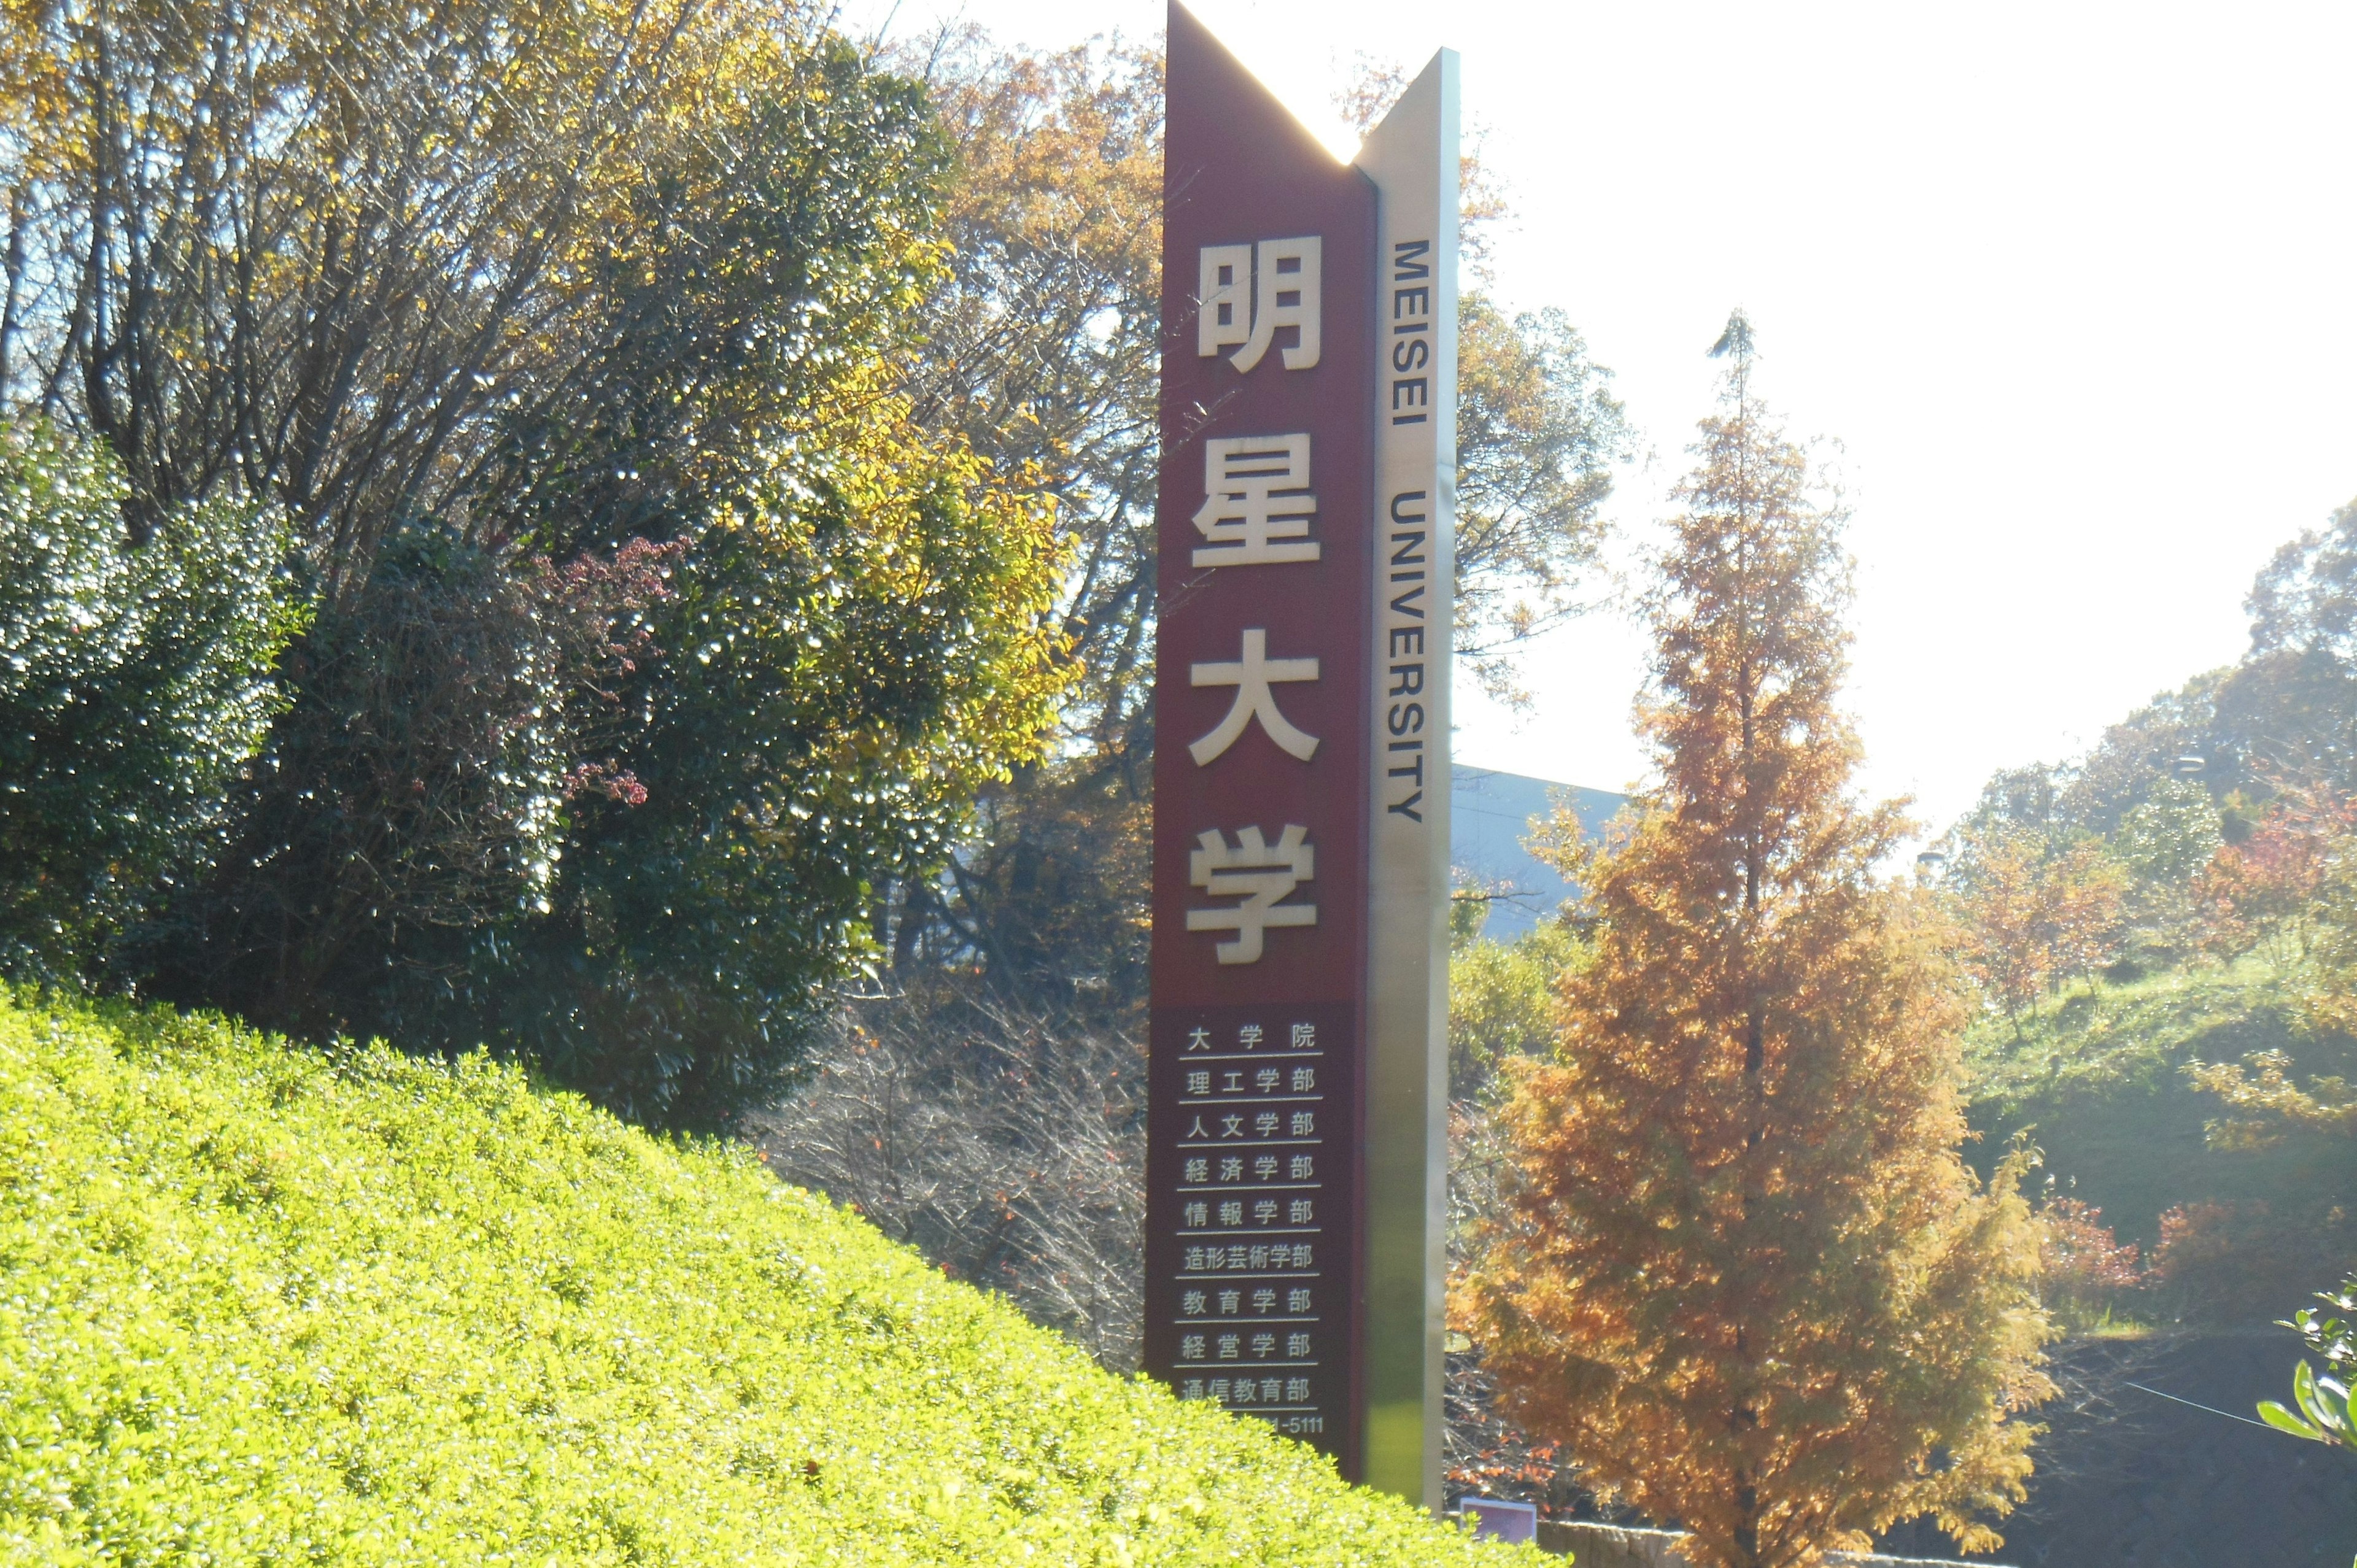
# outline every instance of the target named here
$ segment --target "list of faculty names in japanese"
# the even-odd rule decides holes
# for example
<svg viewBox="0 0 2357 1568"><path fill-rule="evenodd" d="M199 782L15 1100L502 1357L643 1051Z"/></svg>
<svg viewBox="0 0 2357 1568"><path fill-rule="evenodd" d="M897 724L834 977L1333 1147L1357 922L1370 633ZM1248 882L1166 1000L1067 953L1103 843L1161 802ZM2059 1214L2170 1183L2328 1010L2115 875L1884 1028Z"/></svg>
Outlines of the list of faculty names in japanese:
<svg viewBox="0 0 2357 1568"><path fill-rule="evenodd" d="M1189 1028L1174 1065L1177 1081L1155 1086L1176 1101L1176 1159L1156 1164L1178 1174L1177 1188L1153 1206L1178 1219L1176 1292L1156 1294L1178 1305L1175 1331L1175 1362L1166 1373L1180 1395L1267 1418L1283 1432L1318 1434L1339 1391L1323 1386L1341 1367L1327 1337L1332 1293L1348 1288L1329 1246L1327 1141L1329 1054L1318 1023L1272 1012L1270 1021Z"/></svg>

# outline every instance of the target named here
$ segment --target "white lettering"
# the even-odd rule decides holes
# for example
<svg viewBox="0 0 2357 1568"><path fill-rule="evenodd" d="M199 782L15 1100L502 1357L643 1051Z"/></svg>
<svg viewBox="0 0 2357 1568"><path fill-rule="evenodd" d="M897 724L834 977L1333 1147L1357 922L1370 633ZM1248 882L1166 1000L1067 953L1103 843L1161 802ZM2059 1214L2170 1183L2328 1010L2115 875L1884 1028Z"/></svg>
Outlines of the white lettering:
<svg viewBox="0 0 2357 1568"><path fill-rule="evenodd" d="M1319 668L1318 659L1267 659L1265 628L1243 630L1241 660L1233 662L1197 662L1190 665L1190 684L1196 688L1235 686L1236 695L1224 717L1214 729L1190 744L1189 754L1200 768L1227 752L1254 718L1279 747L1298 760L1309 761L1319 741L1298 729L1284 717L1270 689L1273 683L1317 681Z"/></svg>

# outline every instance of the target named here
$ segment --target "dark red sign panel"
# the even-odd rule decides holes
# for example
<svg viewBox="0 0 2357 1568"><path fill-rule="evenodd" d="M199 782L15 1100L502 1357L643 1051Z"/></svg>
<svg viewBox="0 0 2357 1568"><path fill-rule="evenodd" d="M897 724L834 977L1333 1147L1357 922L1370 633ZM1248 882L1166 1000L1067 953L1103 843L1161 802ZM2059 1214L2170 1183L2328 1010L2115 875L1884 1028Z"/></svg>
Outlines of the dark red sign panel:
<svg viewBox="0 0 2357 1568"><path fill-rule="evenodd" d="M1363 1122L1372 497L1374 188L1361 173L1333 159L1184 9L1172 5L1168 34L1153 962L1145 1366L1182 1394L1262 1417L1337 1455L1346 1475L1360 1474Z"/></svg>

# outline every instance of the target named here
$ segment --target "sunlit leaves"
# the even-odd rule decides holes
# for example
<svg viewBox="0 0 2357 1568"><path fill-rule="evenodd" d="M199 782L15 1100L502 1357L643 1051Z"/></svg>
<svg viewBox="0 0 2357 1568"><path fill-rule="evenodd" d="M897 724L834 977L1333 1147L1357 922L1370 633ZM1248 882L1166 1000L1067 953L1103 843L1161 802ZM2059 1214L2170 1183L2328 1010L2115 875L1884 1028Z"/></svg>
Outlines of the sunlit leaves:
<svg viewBox="0 0 2357 1568"><path fill-rule="evenodd" d="M657 1141L479 1056L443 1064L374 1047L308 1050L172 1012L43 1013L0 995L0 1559L11 1563L482 1564L1004 1563L1371 1568L1537 1562L1537 1553L1472 1542L1395 1499L1341 1484L1327 1460L1254 1423L1099 1370L1078 1348L811 1193L780 1185L745 1149Z"/></svg>
<svg viewBox="0 0 2357 1568"><path fill-rule="evenodd" d="M121 509L127 487L105 449L38 424L0 427L0 966L20 972L73 977L96 955L96 945L149 904L160 877L193 865L233 772L259 747L280 703L272 668L308 614L286 577L287 530L279 515L230 498L176 509L157 520L145 544L131 544Z"/></svg>

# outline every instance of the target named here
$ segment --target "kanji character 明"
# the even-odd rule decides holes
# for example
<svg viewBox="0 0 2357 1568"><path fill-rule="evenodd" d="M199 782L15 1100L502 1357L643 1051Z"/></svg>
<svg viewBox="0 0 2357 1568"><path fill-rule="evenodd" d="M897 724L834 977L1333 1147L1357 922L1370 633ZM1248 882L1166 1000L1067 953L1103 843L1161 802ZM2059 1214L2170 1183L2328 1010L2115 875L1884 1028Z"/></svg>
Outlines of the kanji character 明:
<svg viewBox="0 0 2357 1568"><path fill-rule="evenodd" d="M1242 345L1229 360L1239 372L1250 372L1275 344L1275 335L1280 328L1295 328L1297 342L1281 349L1281 360L1287 371L1308 370L1320 361L1322 311L1322 237L1302 236L1243 244L1209 245L1199 250L1198 357L1212 357L1230 345Z"/></svg>
<svg viewBox="0 0 2357 1568"><path fill-rule="evenodd" d="M1257 824L1243 828L1232 846L1221 830L1211 829L1198 835L1199 847L1189 853L1190 885L1206 889L1212 897L1242 898L1236 906L1189 908L1185 926L1190 931L1234 931L1235 939L1216 944L1216 961L1222 965L1257 962L1263 955L1265 931L1269 928L1315 927L1317 906L1280 902L1314 875L1314 848L1306 842L1307 828L1288 823L1272 846Z"/></svg>
<svg viewBox="0 0 2357 1568"><path fill-rule="evenodd" d="M1220 724L1189 745L1189 755L1199 767L1207 765L1229 750L1255 717L1267 736L1283 750L1301 762L1312 759L1319 739L1302 732L1282 714L1271 688L1274 684L1318 681L1320 662L1315 658L1270 659L1267 654L1265 628L1250 628L1243 630L1240 658L1234 661L1201 661L1189 664L1189 684L1195 688L1235 687L1235 695Z"/></svg>

